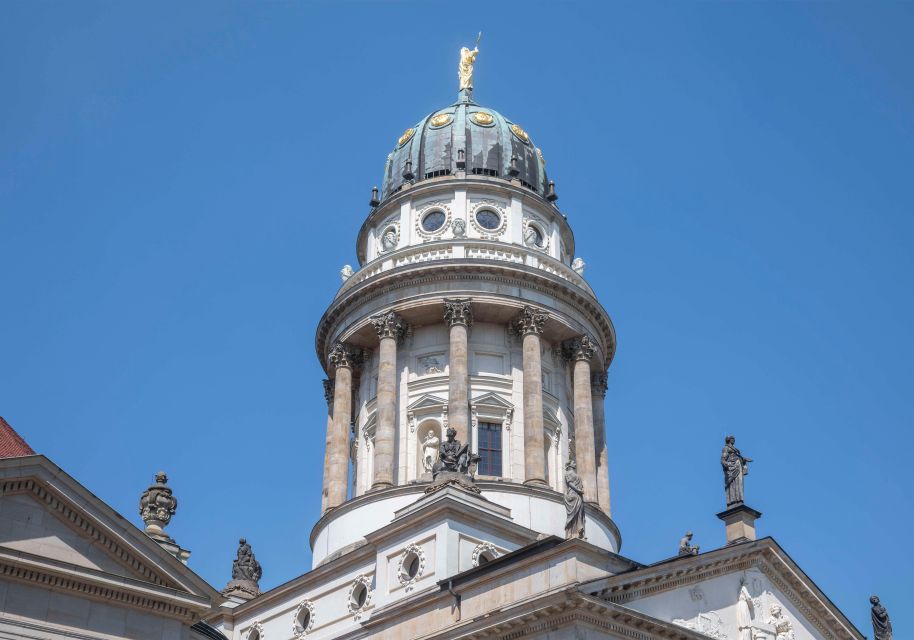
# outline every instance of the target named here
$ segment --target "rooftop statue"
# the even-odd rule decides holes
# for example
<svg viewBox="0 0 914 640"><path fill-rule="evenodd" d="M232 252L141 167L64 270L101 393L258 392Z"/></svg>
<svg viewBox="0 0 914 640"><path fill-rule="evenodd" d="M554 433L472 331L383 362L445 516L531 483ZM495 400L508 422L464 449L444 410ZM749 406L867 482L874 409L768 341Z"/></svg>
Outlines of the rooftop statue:
<svg viewBox="0 0 914 640"><path fill-rule="evenodd" d="M682 539L681 537L679 545L679 550L678 555L682 556L687 555L697 555L699 552L699 545L692 545L691 541L693 537L693 533L689 530Z"/></svg>
<svg viewBox="0 0 914 640"><path fill-rule="evenodd" d="M245 538L240 538L236 558L232 564L232 578L222 593L227 596L235 596L246 600L260 595L259 580L263 574L261 566L254 556L251 546L247 543Z"/></svg>
<svg viewBox="0 0 914 640"><path fill-rule="evenodd" d="M478 52L478 45L481 38L481 31L478 36L473 51L466 47L461 47L460 60L458 67L459 89L462 90L472 91L473 87L473 67Z"/></svg>
<svg viewBox="0 0 914 640"><path fill-rule="evenodd" d="M728 508L734 505L738 505L744 503L744 477L749 471L748 463L753 460L742 455L739 449L735 447L735 437L730 435L725 437L725 445L722 451L721 460L725 480L726 504Z"/></svg>
<svg viewBox="0 0 914 640"><path fill-rule="evenodd" d="M880 599L874 595L869 599L872 605L871 616L875 640L893 640L893 631L889 616L884 606L880 603Z"/></svg>

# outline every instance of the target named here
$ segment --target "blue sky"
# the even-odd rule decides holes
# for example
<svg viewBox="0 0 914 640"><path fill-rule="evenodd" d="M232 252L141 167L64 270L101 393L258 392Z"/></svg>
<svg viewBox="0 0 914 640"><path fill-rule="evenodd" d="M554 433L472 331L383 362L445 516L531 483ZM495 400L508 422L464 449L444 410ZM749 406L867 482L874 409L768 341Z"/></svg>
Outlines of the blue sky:
<svg viewBox="0 0 914 640"><path fill-rule="evenodd" d="M593 286L616 324L619 344L606 402L614 513L623 535L622 553L646 564L670 556L687 528L704 550L723 545L720 448L726 432L756 461L747 480L748 503L763 512L759 534L774 536L862 631L870 636L868 596L879 593L902 637L914 624L909 532L914 526L910 461L914 415L914 250L914 80L914 3L411 3L167 2L162 4L12 1L0 5L0 231L0 411L29 442L136 524L138 496L159 468L166 470L181 504L169 532L193 553L189 565L220 589L227 582L238 536L247 536L264 567L263 587L272 587L309 569L308 533L318 514L326 410L312 341L316 323L336 290L340 265L355 262L354 241L387 154L404 128L455 98L457 50L484 31L476 72L476 99L522 124L544 152Z"/></svg>

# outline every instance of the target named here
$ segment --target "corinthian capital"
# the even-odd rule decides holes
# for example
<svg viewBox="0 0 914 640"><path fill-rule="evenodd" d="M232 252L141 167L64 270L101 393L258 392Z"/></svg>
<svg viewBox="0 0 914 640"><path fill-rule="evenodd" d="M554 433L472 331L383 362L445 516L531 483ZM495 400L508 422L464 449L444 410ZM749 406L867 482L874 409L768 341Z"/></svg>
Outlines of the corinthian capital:
<svg viewBox="0 0 914 640"><path fill-rule="evenodd" d="M606 394L608 383L607 372L599 372L591 374L591 379L592 395L598 395L602 398L604 398Z"/></svg>
<svg viewBox="0 0 914 640"><path fill-rule="evenodd" d="M445 308L444 319L448 327L460 324L464 325L469 328L472 325L473 317L470 299L444 299Z"/></svg>
<svg viewBox="0 0 914 640"><path fill-rule="evenodd" d="M323 382L324 395L328 406L333 403L334 397L335 381L332 379L324 379Z"/></svg>
<svg viewBox="0 0 914 640"><path fill-rule="evenodd" d="M513 320L512 325L515 331L520 335L535 334L539 335L543 332L545 323L548 318L546 313L529 305L524 307L518 316Z"/></svg>
<svg viewBox="0 0 914 640"><path fill-rule="evenodd" d="M362 350L339 341L334 344L328 356L329 362L336 368L353 368L360 364L362 360Z"/></svg>
<svg viewBox="0 0 914 640"><path fill-rule="evenodd" d="M408 325L399 314L391 311L379 313L369 318L380 339L387 338L393 338L397 340L401 340L407 329Z"/></svg>
<svg viewBox="0 0 914 640"><path fill-rule="evenodd" d="M568 360L585 360L589 361L593 357L596 350L596 346L593 342L586 334L585 335L566 341L563 346L564 357Z"/></svg>

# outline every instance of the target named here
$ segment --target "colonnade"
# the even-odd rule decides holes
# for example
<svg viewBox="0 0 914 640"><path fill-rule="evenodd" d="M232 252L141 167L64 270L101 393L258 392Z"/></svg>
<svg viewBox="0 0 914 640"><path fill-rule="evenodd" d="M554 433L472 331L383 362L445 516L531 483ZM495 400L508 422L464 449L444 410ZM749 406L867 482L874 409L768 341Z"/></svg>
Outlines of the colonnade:
<svg viewBox="0 0 914 640"><path fill-rule="evenodd" d="M562 343L562 354L572 365L575 455L578 475L583 480L585 501L594 503L608 513L610 505L603 403L606 389L605 373L592 374L590 365L596 346L588 336L583 335ZM335 370L334 380L324 380L328 411L322 506L323 511L336 507L347 499L348 473L349 426L352 418L353 372L362 362L362 349L337 341L327 358ZM544 438L541 339L548 317L546 311L526 305L510 324L510 329L522 339L523 365L524 447L525 484L547 486ZM369 318L379 338L379 362L377 388L377 416L374 442L372 490L394 486L394 455L396 440L397 388L397 346L409 326L398 313L387 311ZM444 321L449 331L449 361L448 425L456 430L458 441L468 442L470 424L468 334L473 322L471 299L445 299Z"/></svg>

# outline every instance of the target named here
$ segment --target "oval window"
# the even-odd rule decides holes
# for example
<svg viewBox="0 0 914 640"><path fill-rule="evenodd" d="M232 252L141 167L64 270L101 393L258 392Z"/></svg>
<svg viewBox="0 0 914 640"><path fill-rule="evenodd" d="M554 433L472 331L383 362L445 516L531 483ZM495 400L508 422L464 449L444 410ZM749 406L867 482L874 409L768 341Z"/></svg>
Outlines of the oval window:
<svg viewBox="0 0 914 640"><path fill-rule="evenodd" d="M444 212L435 210L428 213L422 218L421 225L423 230L427 232L434 232L442 228L446 220L446 216Z"/></svg>
<svg viewBox="0 0 914 640"><path fill-rule="evenodd" d="M491 210L483 209L477 212L475 216L476 220L480 227L489 230L494 230L499 228L501 224L501 218L499 214Z"/></svg>
<svg viewBox="0 0 914 640"><path fill-rule="evenodd" d="M351 601L353 609L360 609L366 604L368 592L366 585L362 583L358 584L352 592Z"/></svg>

